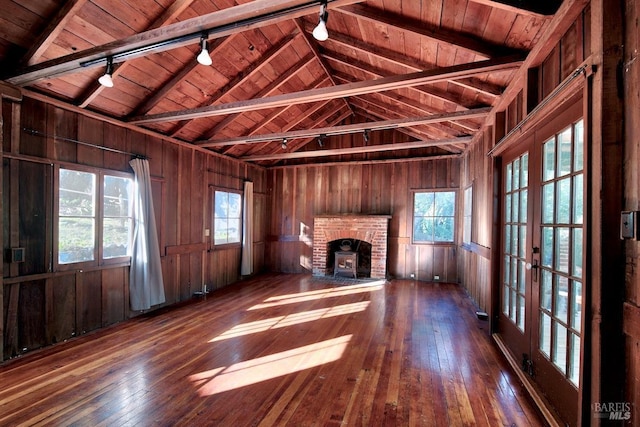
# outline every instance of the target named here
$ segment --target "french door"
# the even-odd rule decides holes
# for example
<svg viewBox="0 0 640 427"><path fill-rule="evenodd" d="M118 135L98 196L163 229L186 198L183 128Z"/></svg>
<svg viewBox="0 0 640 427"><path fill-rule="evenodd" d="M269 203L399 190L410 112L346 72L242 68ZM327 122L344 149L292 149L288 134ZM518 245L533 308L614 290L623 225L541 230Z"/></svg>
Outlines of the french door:
<svg viewBox="0 0 640 427"><path fill-rule="evenodd" d="M502 156L502 235L501 298L498 330L509 349L566 423L572 425L577 422L578 398L581 376L583 329L582 297L584 284L583 269L585 234L583 217L584 197L584 128L580 113L580 102L576 106L565 110Z"/></svg>

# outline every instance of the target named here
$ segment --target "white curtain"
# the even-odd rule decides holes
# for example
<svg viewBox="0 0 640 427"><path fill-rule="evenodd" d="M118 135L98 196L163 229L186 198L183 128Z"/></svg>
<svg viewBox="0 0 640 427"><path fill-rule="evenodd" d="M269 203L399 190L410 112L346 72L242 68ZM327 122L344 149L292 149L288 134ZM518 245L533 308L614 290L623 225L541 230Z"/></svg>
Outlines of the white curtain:
<svg viewBox="0 0 640 427"><path fill-rule="evenodd" d="M249 275L253 273L253 183L245 180L244 187L243 223L242 255L241 262L241 276Z"/></svg>
<svg viewBox="0 0 640 427"><path fill-rule="evenodd" d="M134 230L130 274L130 304L132 310L146 310L155 305L165 303L165 297L161 263L152 196L151 183L148 161L143 159L132 159L130 164L135 173L136 193L134 204Z"/></svg>

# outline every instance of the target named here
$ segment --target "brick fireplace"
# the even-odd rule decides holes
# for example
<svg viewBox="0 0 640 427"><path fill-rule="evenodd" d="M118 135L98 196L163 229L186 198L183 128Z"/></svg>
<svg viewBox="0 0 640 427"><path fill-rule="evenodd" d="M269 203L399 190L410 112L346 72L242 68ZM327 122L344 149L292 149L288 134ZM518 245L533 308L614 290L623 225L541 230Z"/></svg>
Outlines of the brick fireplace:
<svg viewBox="0 0 640 427"><path fill-rule="evenodd" d="M371 244L371 278L386 278L387 252L388 223L391 216L387 215L323 215L314 217L313 246L313 257L312 264L314 276L324 276L332 273L327 266L329 255L328 250L329 242L337 240L350 239L362 240Z"/></svg>

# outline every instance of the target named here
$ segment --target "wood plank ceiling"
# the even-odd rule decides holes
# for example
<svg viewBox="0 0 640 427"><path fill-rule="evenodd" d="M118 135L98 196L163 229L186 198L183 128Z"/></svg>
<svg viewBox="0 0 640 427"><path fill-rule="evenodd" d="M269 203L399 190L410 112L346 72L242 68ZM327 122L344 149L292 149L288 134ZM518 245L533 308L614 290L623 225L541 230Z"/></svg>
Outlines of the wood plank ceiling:
<svg viewBox="0 0 640 427"><path fill-rule="evenodd" d="M318 21L321 2L304 0L0 0L3 13L0 17L0 58L2 79L38 93L240 159L256 162L263 166L347 160L388 159L461 153L475 134L550 21L550 9L534 12L493 0L329 0L327 4L329 39L320 43L311 34ZM201 36L207 38L213 64L207 67L196 62ZM113 87L105 88L97 80L105 72L108 57L114 61ZM348 147L344 135L350 135Z"/></svg>

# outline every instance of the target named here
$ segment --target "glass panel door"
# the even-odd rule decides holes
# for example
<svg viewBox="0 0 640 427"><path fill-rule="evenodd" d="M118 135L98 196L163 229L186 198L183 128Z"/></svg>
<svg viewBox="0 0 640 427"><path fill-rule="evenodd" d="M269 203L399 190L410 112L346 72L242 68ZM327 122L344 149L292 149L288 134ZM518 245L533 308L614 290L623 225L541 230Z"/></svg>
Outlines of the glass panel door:
<svg viewBox="0 0 640 427"><path fill-rule="evenodd" d="M542 185L541 257L540 266L541 274L539 308L538 347L543 356L569 381L577 388L579 384L583 278L582 269L584 240L583 209L583 123L581 119L545 141L542 147Z"/></svg>
<svg viewBox="0 0 640 427"><path fill-rule="evenodd" d="M525 325L526 270L528 199L528 177L529 153L524 153L506 165L504 211L504 246L503 257L504 261L503 272L503 301L502 308L503 314L511 320L517 328L524 332Z"/></svg>

